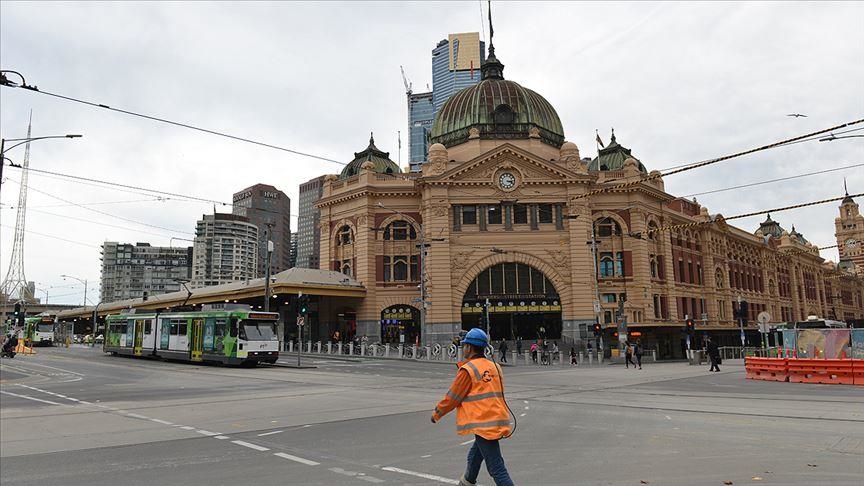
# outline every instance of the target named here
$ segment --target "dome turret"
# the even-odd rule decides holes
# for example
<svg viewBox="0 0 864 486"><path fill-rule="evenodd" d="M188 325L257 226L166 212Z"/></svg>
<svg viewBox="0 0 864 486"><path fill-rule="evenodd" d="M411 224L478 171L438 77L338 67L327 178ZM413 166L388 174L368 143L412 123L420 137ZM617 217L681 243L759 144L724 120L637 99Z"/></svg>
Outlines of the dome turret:
<svg viewBox="0 0 864 486"><path fill-rule="evenodd" d="M488 57L481 67L482 77L478 84L460 90L447 100L436 115L430 135L430 143L441 143L448 148L466 141L472 136L471 131L475 128L480 139L521 139L536 138L559 149L564 141L563 128L556 111L548 101L537 93L503 77L503 64L495 57L494 46L490 45Z"/></svg>
<svg viewBox="0 0 864 486"><path fill-rule="evenodd" d="M613 128L610 142L606 147L599 150L598 156L591 161L589 165L589 171L604 171L623 170L626 160L631 158L637 162L639 171L647 174L648 172L644 165L639 160L632 156L631 150L617 143Z"/></svg>
<svg viewBox="0 0 864 486"><path fill-rule="evenodd" d="M401 170L396 163L389 159L389 153L379 150L374 144L374 136L370 134L369 146L361 152L354 154L355 158L344 168L338 179L346 179L352 176L359 174L365 163L369 162L373 165L372 169L374 172L390 174L401 173Z"/></svg>

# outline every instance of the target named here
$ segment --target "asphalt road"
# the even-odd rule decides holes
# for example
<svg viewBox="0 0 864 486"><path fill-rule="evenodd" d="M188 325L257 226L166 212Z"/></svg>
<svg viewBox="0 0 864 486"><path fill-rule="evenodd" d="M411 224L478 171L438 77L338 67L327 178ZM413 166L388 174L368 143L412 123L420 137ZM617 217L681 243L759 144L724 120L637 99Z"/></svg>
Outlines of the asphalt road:
<svg viewBox="0 0 864 486"><path fill-rule="evenodd" d="M4 485L166 485L170 484L343 485L416 485L457 484L471 438L456 435L453 414L438 424L430 424L429 413L448 387L456 369L451 365L415 362L303 357L316 368L298 369L283 367L233 368L111 357L89 347L39 349L35 356L20 356L0 363L0 481ZM513 481L522 485L709 485L740 484L861 485L864 474L864 387L779 383L745 380L741 364L731 363L718 374L683 363L647 363L642 371L617 367L506 367L505 380L508 402L519 423L514 436L501 444ZM493 484L484 470L479 484Z"/></svg>

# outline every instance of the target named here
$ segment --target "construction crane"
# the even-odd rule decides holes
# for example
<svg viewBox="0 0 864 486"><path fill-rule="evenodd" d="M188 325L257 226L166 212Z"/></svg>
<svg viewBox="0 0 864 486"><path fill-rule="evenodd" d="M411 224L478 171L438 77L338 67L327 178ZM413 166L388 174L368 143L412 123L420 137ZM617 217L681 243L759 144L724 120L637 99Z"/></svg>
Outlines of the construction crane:
<svg viewBox="0 0 864 486"><path fill-rule="evenodd" d="M407 96L410 96L412 93L412 84L407 78L405 74L404 69L402 65L400 65L400 69Z"/></svg>

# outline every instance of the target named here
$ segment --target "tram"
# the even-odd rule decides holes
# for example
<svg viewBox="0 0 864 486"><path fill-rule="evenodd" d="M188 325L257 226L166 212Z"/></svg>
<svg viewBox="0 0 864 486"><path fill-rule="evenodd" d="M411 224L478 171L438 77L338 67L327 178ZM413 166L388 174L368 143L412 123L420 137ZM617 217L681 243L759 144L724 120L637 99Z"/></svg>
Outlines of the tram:
<svg viewBox="0 0 864 486"><path fill-rule="evenodd" d="M816 316L808 316L808 320L804 321L796 322L794 328L797 329L824 329L828 328L843 329L849 327L845 322L828 319L822 319Z"/></svg>
<svg viewBox="0 0 864 486"><path fill-rule="evenodd" d="M232 365L266 363L275 363L279 356L279 344L276 324L278 313L256 312L244 305L204 305L201 311L181 312L133 312L110 315L106 318L106 328L103 350L114 355L124 355L140 357L157 357L174 360L194 362L215 362Z"/></svg>
<svg viewBox="0 0 864 486"><path fill-rule="evenodd" d="M54 339L55 316L43 315L39 316L25 317L24 338L29 341L35 346L52 346Z"/></svg>

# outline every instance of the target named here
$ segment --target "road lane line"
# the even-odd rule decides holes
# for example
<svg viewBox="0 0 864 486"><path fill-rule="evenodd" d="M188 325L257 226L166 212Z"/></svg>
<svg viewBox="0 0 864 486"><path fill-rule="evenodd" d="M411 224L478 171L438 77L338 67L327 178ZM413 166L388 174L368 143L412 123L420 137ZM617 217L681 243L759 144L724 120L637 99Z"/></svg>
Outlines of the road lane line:
<svg viewBox="0 0 864 486"><path fill-rule="evenodd" d="M251 443L240 440L235 440L230 442L245 447L259 451L269 451L270 449L266 447L260 446L256 444Z"/></svg>
<svg viewBox="0 0 864 486"><path fill-rule="evenodd" d="M186 425L178 427L184 430L193 430L196 428L189 426L184 426Z"/></svg>
<svg viewBox="0 0 864 486"><path fill-rule="evenodd" d="M208 436L212 437L213 436L217 436L221 435L220 433L216 432L211 432L206 430L200 429L195 431L197 432L197 433Z"/></svg>
<svg viewBox="0 0 864 486"><path fill-rule="evenodd" d="M285 431L283 430L276 430L278 431L274 431L266 433L258 434L259 437L264 436L266 436L281 433Z"/></svg>
<svg viewBox="0 0 864 486"><path fill-rule="evenodd" d="M474 442L473 438L472 440L466 441L462 443L459 444L461 445L465 445L470 444Z"/></svg>
<svg viewBox="0 0 864 486"><path fill-rule="evenodd" d="M64 406L64 404L59 403L27 396L5 391L0 391L0 393L12 396L26 399L34 401L39 402L55 405Z"/></svg>
<svg viewBox="0 0 864 486"><path fill-rule="evenodd" d="M291 455L292 454L283 453L274 453L275 456L312 466L320 465L320 463L310 460Z"/></svg>
<svg viewBox="0 0 864 486"><path fill-rule="evenodd" d="M159 423L165 425L175 425L171 422L159 419L151 418L150 420L154 422Z"/></svg>
<svg viewBox="0 0 864 486"><path fill-rule="evenodd" d="M218 435L213 437L216 439L223 440L229 439L230 437L222 435Z"/></svg>
<svg viewBox="0 0 864 486"><path fill-rule="evenodd" d="M441 483L458 485L460 481L424 473L401 469L402 468L391 467L386 467L380 468L385 471L394 472L413 476L434 481L441 482Z"/></svg>
<svg viewBox="0 0 864 486"><path fill-rule="evenodd" d="M149 420L150 418L145 416L133 413L127 413L126 415L129 417L137 418L138 419Z"/></svg>

